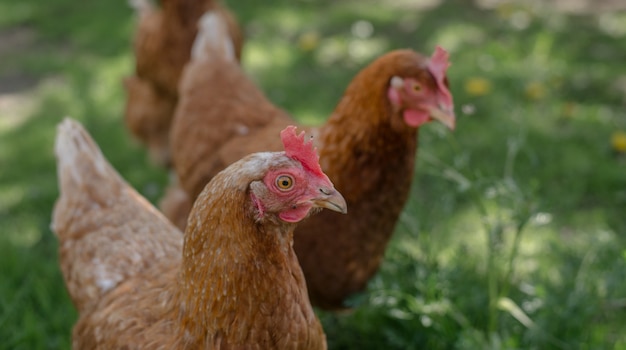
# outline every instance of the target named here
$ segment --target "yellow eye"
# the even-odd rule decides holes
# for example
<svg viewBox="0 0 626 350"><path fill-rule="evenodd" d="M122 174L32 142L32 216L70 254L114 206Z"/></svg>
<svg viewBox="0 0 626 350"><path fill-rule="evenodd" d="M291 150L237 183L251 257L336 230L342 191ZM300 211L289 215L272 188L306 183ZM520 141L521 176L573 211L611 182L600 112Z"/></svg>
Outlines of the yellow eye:
<svg viewBox="0 0 626 350"><path fill-rule="evenodd" d="M416 82L412 87L415 92L417 92L421 91L421 85L417 84Z"/></svg>
<svg viewBox="0 0 626 350"><path fill-rule="evenodd" d="M285 191L291 189L293 185L294 181L292 177L287 175L282 175L276 178L276 186L277 186L279 190Z"/></svg>

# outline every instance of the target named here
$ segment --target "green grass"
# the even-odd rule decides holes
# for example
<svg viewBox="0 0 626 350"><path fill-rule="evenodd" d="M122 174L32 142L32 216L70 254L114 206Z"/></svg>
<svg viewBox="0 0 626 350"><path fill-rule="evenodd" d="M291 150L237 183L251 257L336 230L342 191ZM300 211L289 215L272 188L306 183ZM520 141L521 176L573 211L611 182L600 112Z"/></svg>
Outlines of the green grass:
<svg viewBox="0 0 626 350"><path fill-rule="evenodd" d="M367 291L350 299L356 310L338 315L320 312L331 349L626 349L626 156L611 149L611 134L626 130L626 12L568 14L544 7L509 3L485 10L460 0L446 1L432 8L419 8L406 1L395 0L382 7L374 2L312 0L259 2L248 0L228 2L245 27L248 37L243 64L273 100L307 123L322 120L330 113L351 77L374 57L392 48L409 47L429 54L437 43L451 51L450 79L458 116L457 130L451 134L435 123L422 128L415 184L380 272L371 282ZM160 197L168 175L148 162L145 151L130 139L121 122L124 99L120 78L132 71L131 40L134 16L124 2L54 0L46 2L0 0L0 276L0 349L69 349L71 329L76 317L57 266L56 240L49 229L52 206L58 194L52 148L56 124L68 114L84 123L119 172L153 203ZM362 28L374 27L371 35L355 36L351 29L358 20Z"/></svg>

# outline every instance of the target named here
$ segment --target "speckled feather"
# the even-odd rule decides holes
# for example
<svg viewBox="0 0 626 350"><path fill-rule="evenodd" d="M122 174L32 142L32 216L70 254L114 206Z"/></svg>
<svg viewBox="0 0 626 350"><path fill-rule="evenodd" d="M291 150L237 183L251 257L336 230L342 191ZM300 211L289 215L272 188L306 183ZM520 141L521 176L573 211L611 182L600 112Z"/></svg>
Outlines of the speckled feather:
<svg viewBox="0 0 626 350"><path fill-rule="evenodd" d="M73 330L73 349L240 349L326 349L325 336L309 302L304 277L292 248L294 224L286 223L267 213L261 220L248 192L249 184L262 178L267 170L286 166L303 168L300 163L280 153L266 153L251 155L218 174L200 195L191 212L190 223L184 237L174 228L152 207L126 184L106 161L93 141L79 124L66 120L59 128L56 147L61 195L54 212L53 228L60 240L61 263L69 291L79 310L79 319Z"/></svg>
<svg viewBox="0 0 626 350"><path fill-rule="evenodd" d="M61 267L69 294L80 313L107 292L115 288L120 282L137 275L154 265L175 265L179 263L182 244L182 234L146 200L128 185L108 163L91 138L79 124L68 119L59 125L55 150L58 160L58 172L60 195L53 212L52 229L60 240L59 251Z"/></svg>

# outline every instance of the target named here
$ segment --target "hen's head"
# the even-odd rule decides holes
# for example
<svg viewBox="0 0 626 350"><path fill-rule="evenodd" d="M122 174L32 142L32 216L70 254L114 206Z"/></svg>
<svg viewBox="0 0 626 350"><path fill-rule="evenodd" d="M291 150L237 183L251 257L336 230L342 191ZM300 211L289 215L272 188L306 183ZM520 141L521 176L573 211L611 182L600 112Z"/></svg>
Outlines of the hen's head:
<svg viewBox="0 0 626 350"><path fill-rule="evenodd" d="M446 71L450 64L448 60L448 54L445 50L438 46L431 57L425 58L409 50L398 51L392 56L396 63L394 67L396 72L392 73L388 84L387 97L394 108L400 110L405 123L412 127L418 127L427 122L434 120L438 120L451 129L455 128L455 117L452 96L448 88L448 83Z"/></svg>
<svg viewBox="0 0 626 350"><path fill-rule="evenodd" d="M257 219L262 220L269 214L274 214L282 221L290 223L298 222L308 216L313 208L325 208L343 213L347 212L346 203L344 199L321 169L318 156L311 142L304 139L304 131L300 135L296 135L296 127L290 126L281 132L281 138L285 148L285 152L269 153L257 153L244 158L250 171L258 173L260 178L250 183L250 195L256 210Z"/></svg>

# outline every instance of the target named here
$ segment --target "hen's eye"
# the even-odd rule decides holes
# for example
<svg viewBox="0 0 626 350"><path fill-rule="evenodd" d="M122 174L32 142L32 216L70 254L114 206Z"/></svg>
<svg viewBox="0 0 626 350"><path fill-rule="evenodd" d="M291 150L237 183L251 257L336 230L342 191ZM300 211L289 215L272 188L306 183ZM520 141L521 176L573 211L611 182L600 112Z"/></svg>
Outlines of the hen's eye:
<svg viewBox="0 0 626 350"><path fill-rule="evenodd" d="M292 177L287 175L280 175L276 180L276 184L279 189L284 191L292 188L293 184L294 181Z"/></svg>
<svg viewBox="0 0 626 350"><path fill-rule="evenodd" d="M415 92L417 92L421 91L421 85L420 85L416 83L415 85L414 83L412 87Z"/></svg>

